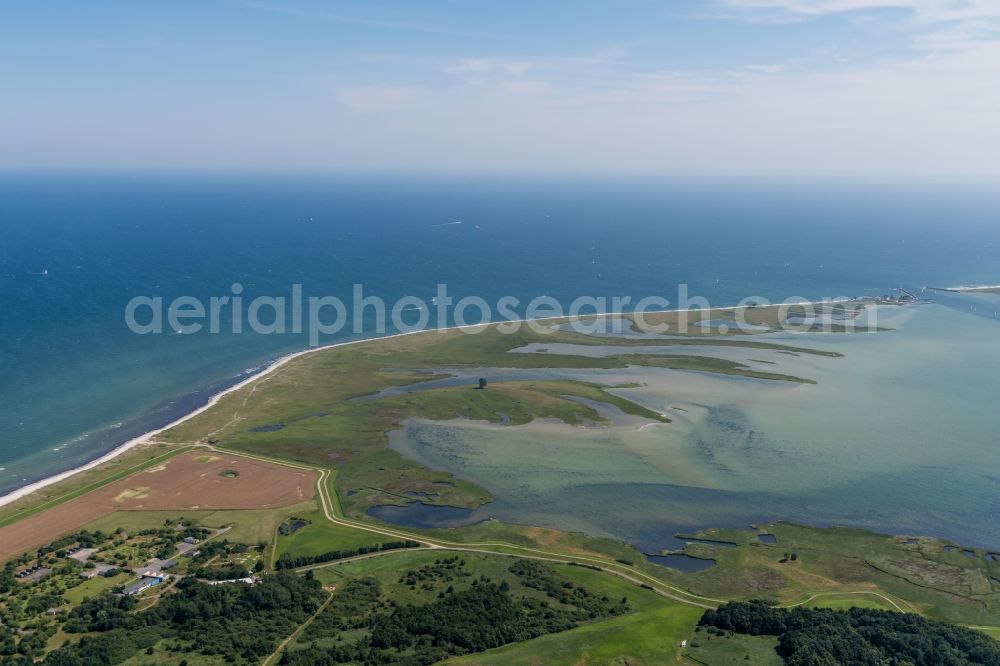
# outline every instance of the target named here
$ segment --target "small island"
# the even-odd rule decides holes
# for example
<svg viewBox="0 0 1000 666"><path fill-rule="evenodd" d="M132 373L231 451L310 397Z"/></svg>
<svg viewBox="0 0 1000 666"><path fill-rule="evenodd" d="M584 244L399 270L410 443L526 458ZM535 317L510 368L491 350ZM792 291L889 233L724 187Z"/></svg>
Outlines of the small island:
<svg viewBox="0 0 1000 666"><path fill-rule="evenodd" d="M940 288L932 288L938 291L945 291L957 293L986 294L1000 295L1000 286L976 286L972 287L962 287Z"/></svg>

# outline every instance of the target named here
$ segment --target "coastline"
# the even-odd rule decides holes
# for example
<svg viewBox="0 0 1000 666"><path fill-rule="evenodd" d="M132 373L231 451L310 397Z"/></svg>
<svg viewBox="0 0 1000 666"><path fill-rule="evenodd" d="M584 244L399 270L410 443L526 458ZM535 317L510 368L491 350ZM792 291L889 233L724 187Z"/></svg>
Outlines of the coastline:
<svg viewBox="0 0 1000 666"><path fill-rule="evenodd" d="M263 364L259 371L212 395L206 403L163 426L143 433L117 446L111 450L88 462L17 488L0 497L0 508L48 487L106 463L137 447L151 443L152 438L201 414L216 404L227 395L265 377L295 359L314 353L340 347L382 340L388 340L423 333L481 328L507 323L527 324L532 322L563 321L597 318L622 317L635 312L614 312L571 316L567 315L527 319L496 321L458 326L424 329L333 343L305 349L276 358L273 362ZM820 305L834 303L868 302L868 296L849 299L800 302L791 305ZM644 311L648 315L703 311L702 307L685 309ZM715 308L709 308L708 312L722 312L746 309L746 306L727 306ZM784 304L770 304L759 308L779 307ZM869 307L878 307L875 303Z"/></svg>
<svg viewBox="0 0 1000 666"><path fill-rule="evenodd" d="M370 338L320 346L287 354L263 365L260 371L250 375L233 385L212 395L205 404L183 415L163 426L146 432L131 439L95 459L71 469L58 473L16 489L0 497L0 508L44 488L67 479L77 474L90 470L114 459L132 449L151 442L152 438L197 416L215 405L225 396L242 388L251 383L264 377L298 357L334 347L365 342L380 338ZM384 337L396 337L413 333L402 333Z"/></svg>
<svg viewBox="0 0 1000 666"><path fill-rule="evenodd" d="M936 291L941 291L955 293L1000 293L1000 285L987 285L983 286L971 286L949 287L929 287L929 289Z"/></svg>

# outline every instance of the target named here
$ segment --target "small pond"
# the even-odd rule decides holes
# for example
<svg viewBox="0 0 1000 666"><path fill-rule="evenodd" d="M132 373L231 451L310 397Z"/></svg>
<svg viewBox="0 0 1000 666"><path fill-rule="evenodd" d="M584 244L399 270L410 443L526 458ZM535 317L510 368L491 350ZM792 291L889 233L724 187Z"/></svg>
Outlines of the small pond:
<svg viewBox="0 0 1000 666"><path fill-rule="evenodd" d="M404 506L388 505L382 505L373 507L367 511L367 515L387 523L401 527L418 528L436 528L463 527L479 523L489 518L489 512L483 507L472 509L448 506L426 504L422 502L413 502Z"/></svg>
<svg viewBox="0 0 1000 666"><path fill-rule="evenodd" d="M687 573L696 573L707 569L717 564L714 559L701 558L688 555L681 553L675 553L666 555L645 555L650 562Z"/></svg>

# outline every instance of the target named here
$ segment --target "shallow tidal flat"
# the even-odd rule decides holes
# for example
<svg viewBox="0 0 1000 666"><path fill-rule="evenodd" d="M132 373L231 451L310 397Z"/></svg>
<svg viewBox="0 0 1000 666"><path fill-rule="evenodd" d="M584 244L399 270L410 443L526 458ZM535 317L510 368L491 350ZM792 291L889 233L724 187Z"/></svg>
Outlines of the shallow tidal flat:
<svg viewBox="0 0 1000 666"><path fill-rule="evenodd" d="M994 547L1000 542L1000 449L994 443L1000 420L992 404L1000 384L999 323L937 304L902 308L879 308L879 325L895 330L880 333L830 334L763 334L752 340L838 352L842 358L738 347L632 348L629 353L710 356L817 382L810 384L652 367L599 370L474 371L490 380L566 378L624 387L610 391L671 418L666 425L604 408L611 426L573 426L541 419L522 425L410 419L390 435L390 446L408 458L480 484L498 499L474 515L618 537L650 553L676 546L674 532L786 519L815 525L842 524L884 532L943 536L971 545ZM621 347L534 345L529 351L540 353L621 354ZM391 519L406 522L408 515L397 513Z"/></svg>

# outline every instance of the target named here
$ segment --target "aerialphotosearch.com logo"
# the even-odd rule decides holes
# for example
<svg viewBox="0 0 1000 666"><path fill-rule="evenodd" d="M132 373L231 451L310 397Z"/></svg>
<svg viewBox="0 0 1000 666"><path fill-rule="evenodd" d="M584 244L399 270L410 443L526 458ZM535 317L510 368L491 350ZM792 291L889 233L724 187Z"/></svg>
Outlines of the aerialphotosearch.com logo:
<svg viewBox="0 0 1000 666"><path fill-rule="evenodd" d="M354 283L349 304L336 295L304 296L302 284L292 284L289 296L258 296L247 301L242 283L233 283L228 295L212 296L207 301L193 296L180 296L167 301L163 296L135 296L125 307L125 324L136 334L242 333L247 330L264 335L308 333L309 346L320 346L322 337L348 332L359 335L413 332L430 329L432 310L437 331L455 327L473 335L489 328L482 324L493 323L500 333L513 334L525 326L539 334L553 332L553 323L562 323L583 334L606 333L621 334L633 327L642 333L663 334L758 332L765 328L791 331L854 330L862 306L859 300L843 297L812 301L792 297L776 305L761 297L748 297L733 307L713 308L705 297L690 296L688 285L680 284L675 302L659 296L646 296L636 300L628 296L579 296L566 307L552 296L537 296L526 303L514 296L502 296L492 304L480 296L465 296L456 300L441 283L430 302L416 296L404 296L389 304L379 296L365 294L363 285ZM705 315L721 313L722 319L705 321ZM863 325L873 327L874 309ZM666 311L676 312L670 318L661 316ZM622 312L628 317L611 317Z"/></svg>

